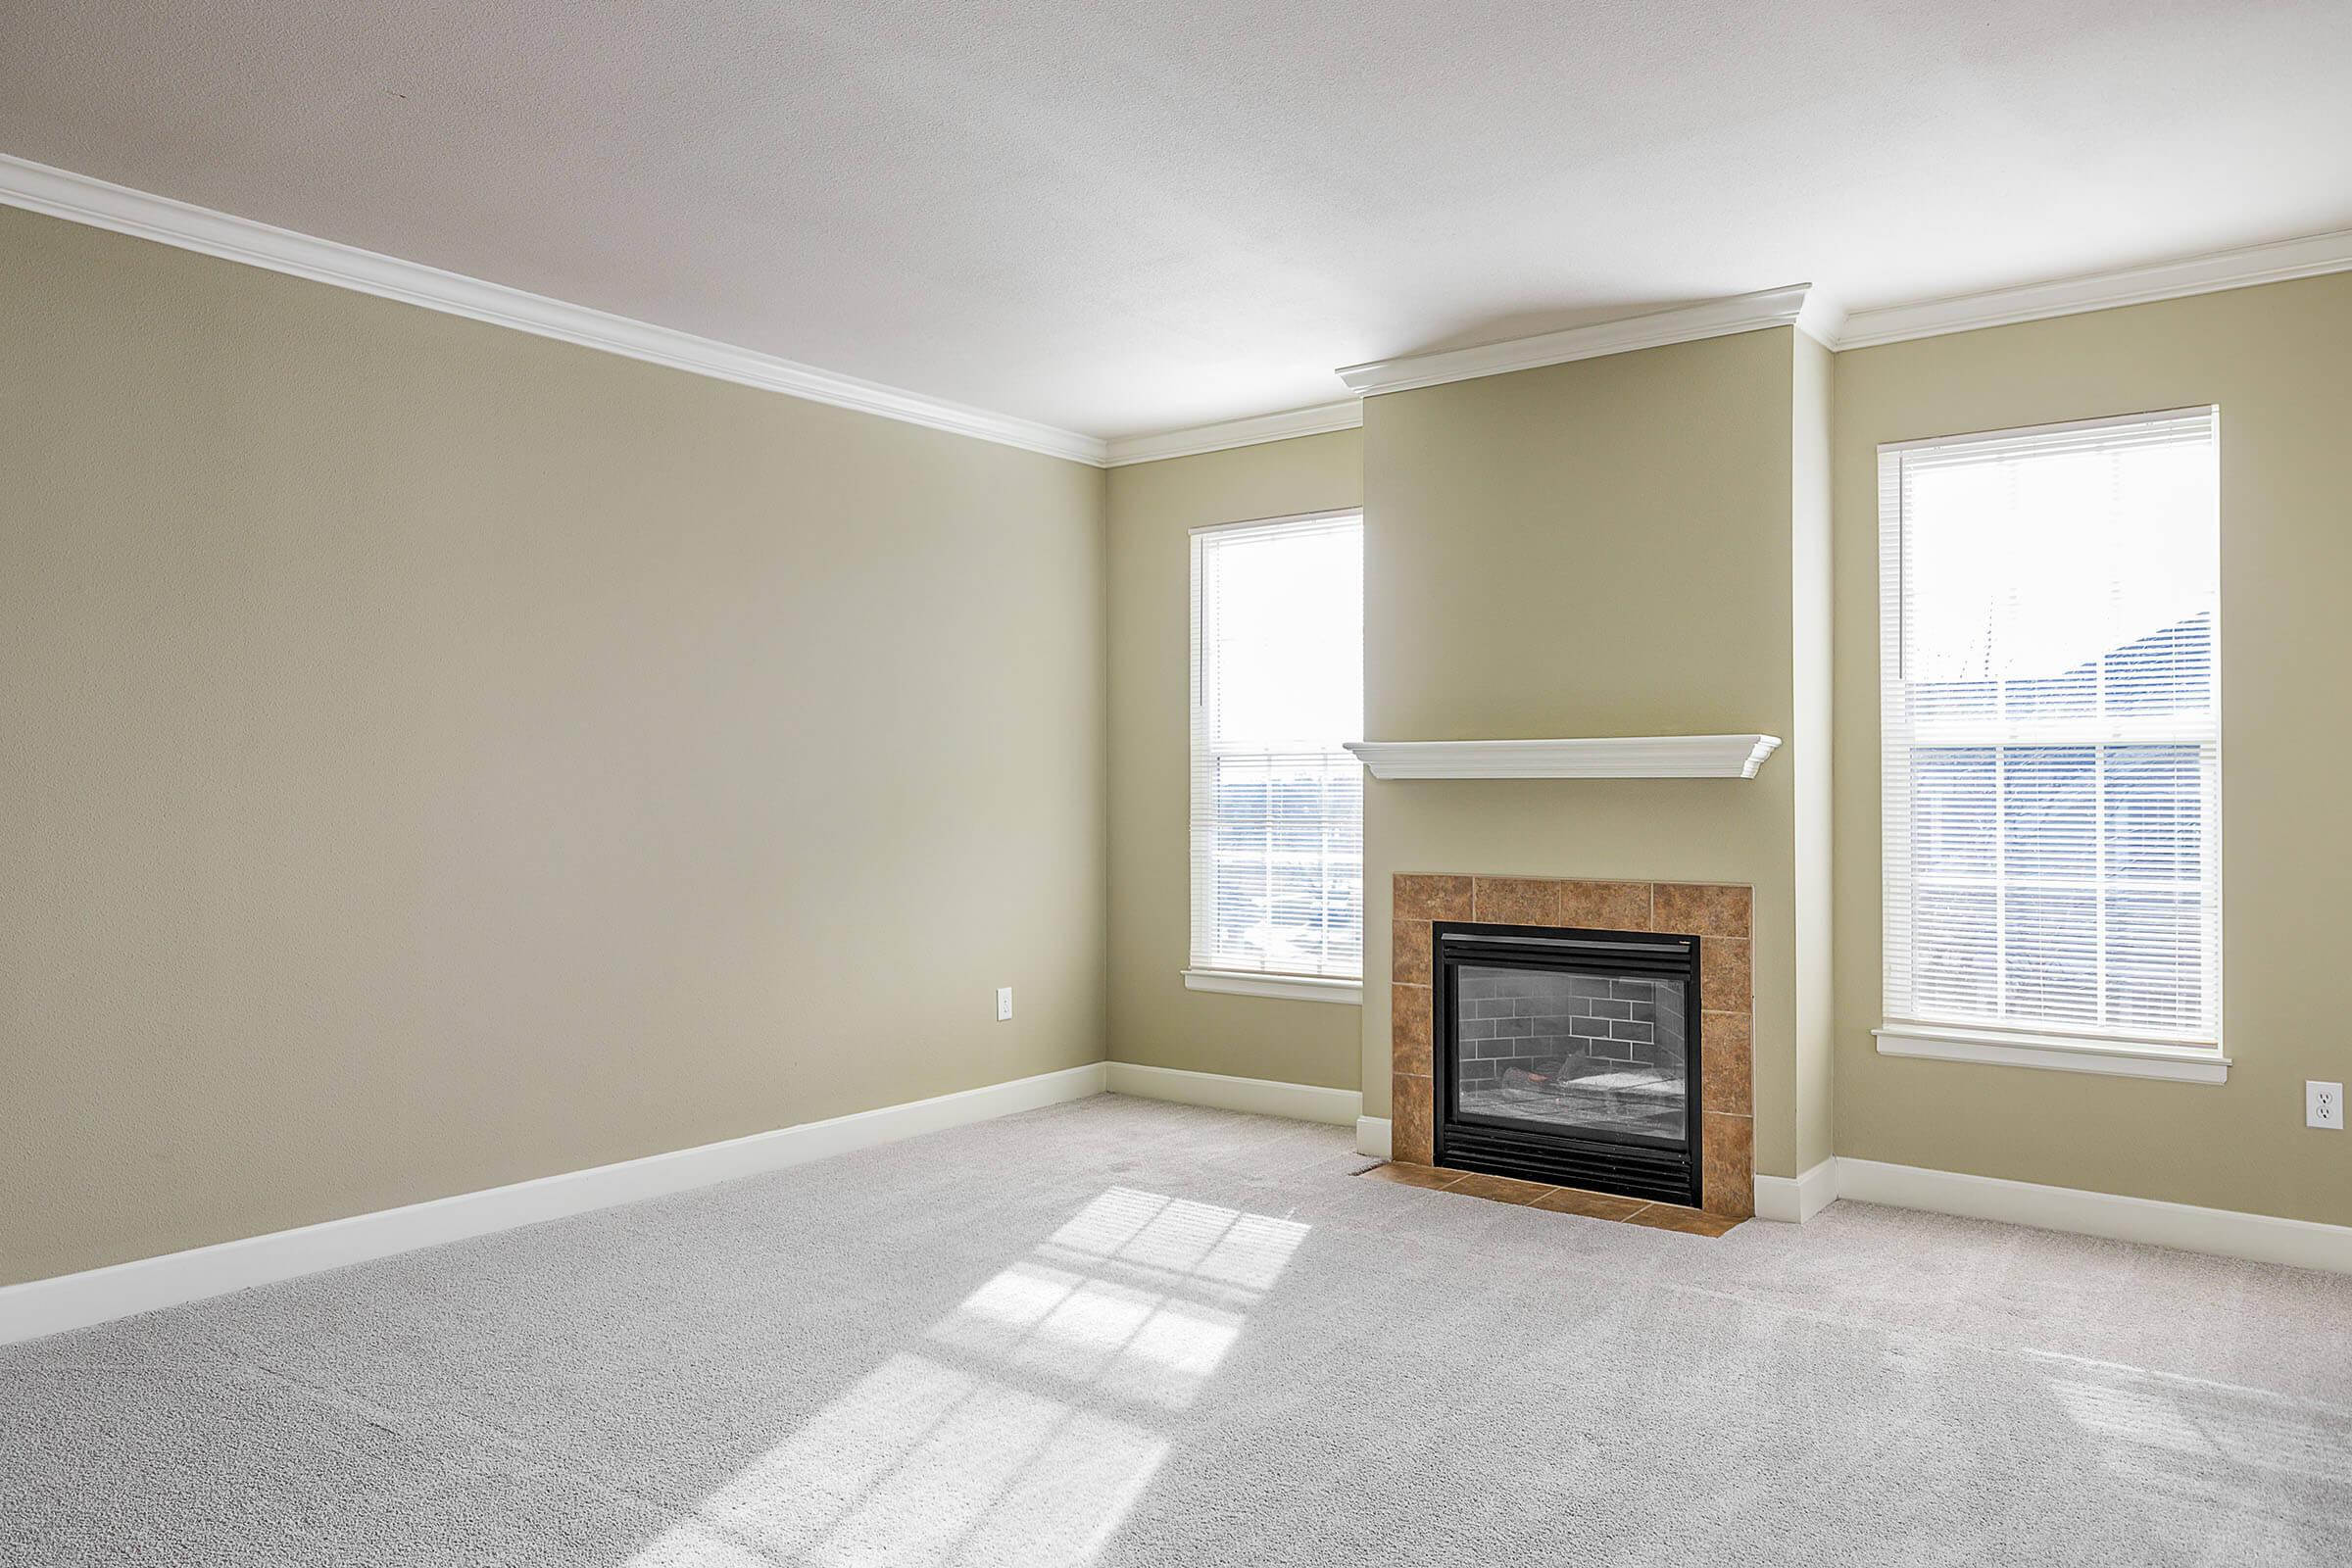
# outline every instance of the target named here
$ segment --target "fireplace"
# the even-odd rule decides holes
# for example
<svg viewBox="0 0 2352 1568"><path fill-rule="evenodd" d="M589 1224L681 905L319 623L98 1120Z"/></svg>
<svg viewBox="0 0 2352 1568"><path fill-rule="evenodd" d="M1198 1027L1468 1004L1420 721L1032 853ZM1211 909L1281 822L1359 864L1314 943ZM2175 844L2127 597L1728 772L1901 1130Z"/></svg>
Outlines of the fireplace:
<svg viewBox="0 0 2352 1568"><path fill-rule="evenodd" d="M1700 1201L1701 1101L1698 1090L1700 941L1697 936L1618 930L1439 922L1433 926L1434 1009L1437 1015L1435 1161L1443 1165L1694 1206Z"/></svg>
<svg viewBox="0 0 2352 1568"><path fill-rule="evenodd" d="M1752 1213L1753 896L1743 885L1401 872L1392 878L1390 1018L1392 1023L1391 1153L1396 1161L1511 1175L1563 1188L1601 1189L1740 1218Z"/></svg>

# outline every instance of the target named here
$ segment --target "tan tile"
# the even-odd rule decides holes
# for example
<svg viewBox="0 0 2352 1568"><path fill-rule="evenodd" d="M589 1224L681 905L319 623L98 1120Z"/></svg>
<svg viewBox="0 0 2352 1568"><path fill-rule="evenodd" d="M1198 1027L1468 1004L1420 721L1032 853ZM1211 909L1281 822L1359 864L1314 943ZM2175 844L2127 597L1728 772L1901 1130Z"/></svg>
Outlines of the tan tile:
<svg viewBox="0 0 2352 1568"><path fill-rule="evenodd" d="M1468 920L1472 918L1472 879L1466 875L1396 874L1393 880L1393 911L1395 920Z"/></svg>
<svg viewBox="0 0 2352 1568"><path fill-rule="evenodd" d="M1431 985L1432 926L1427 920L1398 918L1392 927L1392 979L1396 982L1422 986Z"/></svg>
<svg viewBox="0 0 2352 1568"><path fill-rule="evenodd" d="M1750 956L1748 941L1737 939L1712 939L1701 942L1701 1006L1708 1010L1746 1012L1750 1010Z"/></svg>
<svg viewBox="0 0 2352 1568"><path fill-rule="evenodd" d="M1645 883L1595 881L1569 881L1561 883L1561 925L1580 928L1646 931L1652 928L1652 885Z"/></svg>
<svg viewBox="0 0 2352 1568"><path fill-rule="evenodd" d="M1710 1214L1743 1219L1753 1214L1753 1133L1751 1120L1745 1116L1715 1114L1702 1117L1702 1206Z"/></svg>
<svg viewBox="0 0 2352 1568"><path fill-rule="evenodd" d="M1701 1014L1701 1104L1706 1112L1724 1112L1743 1116L1752 1114L1752 1025L1749 1013L1743 1012L1705 1012Z"/></svg>
<svg viewBox="0 0 2352 1568"><path fill-rule="evenodd" d="M1427 1078L1432 1072L1432 993L1428 986L1392 984L1392 1054L1393 1073Z"/></svg>
<svg viewBox="0 0 2352 1568"><path fill-rule="evenodd" d="M1394 1079L1394 1102L1392 1108L1392 1152L1395 1160L1425 1165L1431 1162L1433 1145L1433 1103L1431 1080L1427 1077L1396 1075Z"/></svg>
<svg viewBox="0 0 2352 1568"><path fill-rule="evenodd" d="M1502 877L1478 877L1474 879L1472 919L1485 923L1515 925L1557 926L1559 906L1558 883L1549 879Z"/></svg>
<svg viewBox="0 0 2352 1568"><path fill-rule="evenodd" d="M1555 1188L1530 1205L1545 1210L1606 1220L1623 1220L1649 1204L1644 1200L1614 1195L1592 1193L1575 1189Z"/></svg>
<svg viewBox="0 0 2352 1568"><path fill-rule="evenodd" d="M1660 931L1745 939L1751 935L1751 892L1747 887L1731 885L1656 883L1653 904L1656 929Z"/></svg>
<svg viewBox="0 0 2352 1568"><path fill-rule="evenodd" d="M1484 1173L1471 1173L1461 1176L1446 1191L1520 1205L1531 1204L1554 1190L1549 1185Z"/></svg>
<svg viewBox="0 0 2352 1568"><path fill-rule="evenodd" d="M1360 1173L1364 1177L1411 1187L1438 1190L1448 1188L1460 1179L1460 1173L1437 1169L1429 1166L1393 1161L1372 1167Z"/></svg>
<svg viewBox="0 0 2352 1568"><path fill-rule="evenodd" d="M1702 1237L1720 1237L1741 1222L1738 1219L1670 1204L1652 1203L1627 1217L1627 1223Z"/></svg>

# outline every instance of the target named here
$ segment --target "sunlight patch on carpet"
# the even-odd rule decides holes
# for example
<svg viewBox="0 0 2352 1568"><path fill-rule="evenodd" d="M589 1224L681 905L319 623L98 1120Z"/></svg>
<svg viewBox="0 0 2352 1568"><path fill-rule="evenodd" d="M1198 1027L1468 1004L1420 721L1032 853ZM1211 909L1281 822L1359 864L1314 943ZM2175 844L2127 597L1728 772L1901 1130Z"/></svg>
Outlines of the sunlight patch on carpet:
<svg viewBox="0 0 2352 1568"><path fill-rule="evenodd" d="M997 1564L1051 1568L1087 1562L1114 1533L1166 1457L1170 1443L1138 1416L1190 1405L1241 1337L1248 1308L1272 1287L1310 1228L1301 1223L1117 1187L1102 1194L1025 1257L993 1276L926 1332L927 1350L895 1353L631 1558L628 1568L748 1568L866 1563L944 1568Z"/></svg>

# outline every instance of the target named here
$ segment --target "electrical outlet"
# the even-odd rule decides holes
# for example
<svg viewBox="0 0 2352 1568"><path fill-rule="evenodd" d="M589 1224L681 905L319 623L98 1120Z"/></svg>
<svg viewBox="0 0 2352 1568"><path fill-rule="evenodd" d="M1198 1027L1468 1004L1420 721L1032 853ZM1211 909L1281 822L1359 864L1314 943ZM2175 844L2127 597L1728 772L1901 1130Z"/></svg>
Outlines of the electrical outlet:
<svg viewBox="0 0 2352 1568"><path fill-rule="evenodd" d="M2344 1092L2342 1083L2307 1081L2306 1090L2307 1127L2343 1131L2345 1127Z"/></svg>
<svg viewBox="0 0 2352 1568"><path fill-rule="evenodd" d="M1000 987L997 992L997 1021L1009 1021L1012 1016L1012 987Z"/></svg>

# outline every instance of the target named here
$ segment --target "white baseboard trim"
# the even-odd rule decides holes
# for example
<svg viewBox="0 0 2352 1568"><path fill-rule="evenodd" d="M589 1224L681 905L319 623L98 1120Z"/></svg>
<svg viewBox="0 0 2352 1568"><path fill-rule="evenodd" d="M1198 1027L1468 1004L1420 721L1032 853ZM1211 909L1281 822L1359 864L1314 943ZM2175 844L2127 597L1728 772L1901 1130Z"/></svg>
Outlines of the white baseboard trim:
<svg viewBox="0 0 2352 1568"><path fill-rule="evenodd" d="M1104 1090L1104 1063L1091 1064L730 1140L62 1276L0 1288L0 1345L15 1343L286 1279L753 1175L921 1134L1092 1096Z"/></svg>
<svg viewBox="0 0 2352 1568"><path fill-rule="evenodd" d="M1110 1093L1188 1103L1235 1111L1348 1126L1354 1126L1362 1110L1361 1093L1315 1086L1114 1061L1106 1063L1106 1083Z"/></svg>
<svg viewBox="0 0 2352 1568"><path fill-rule="evenodd" d="M1391 1118L1358 1117L1356 1121L1356 1149L1359 1153L1383 1159L1393 1158L1392 1124Z"/></svg>
<svg viewBox="0 0 2352 1568"><path fill-rule="evenodd" d="M2207 1207L1838 1156L1832 1184L1836 1198L2173 1248L2178 1250L2352 1274L2352 1227Z"/></svg>
<svg viewBox="0 0 2352 1568"><path fill-rule="evenodd" d="M1787 1223L1802 1223L1811 1219L1838 1197L1838 1160L1832 1155L1793 1179L1760 1174L1754 1177L1754 1201L1756 1218Z"/></svg>

